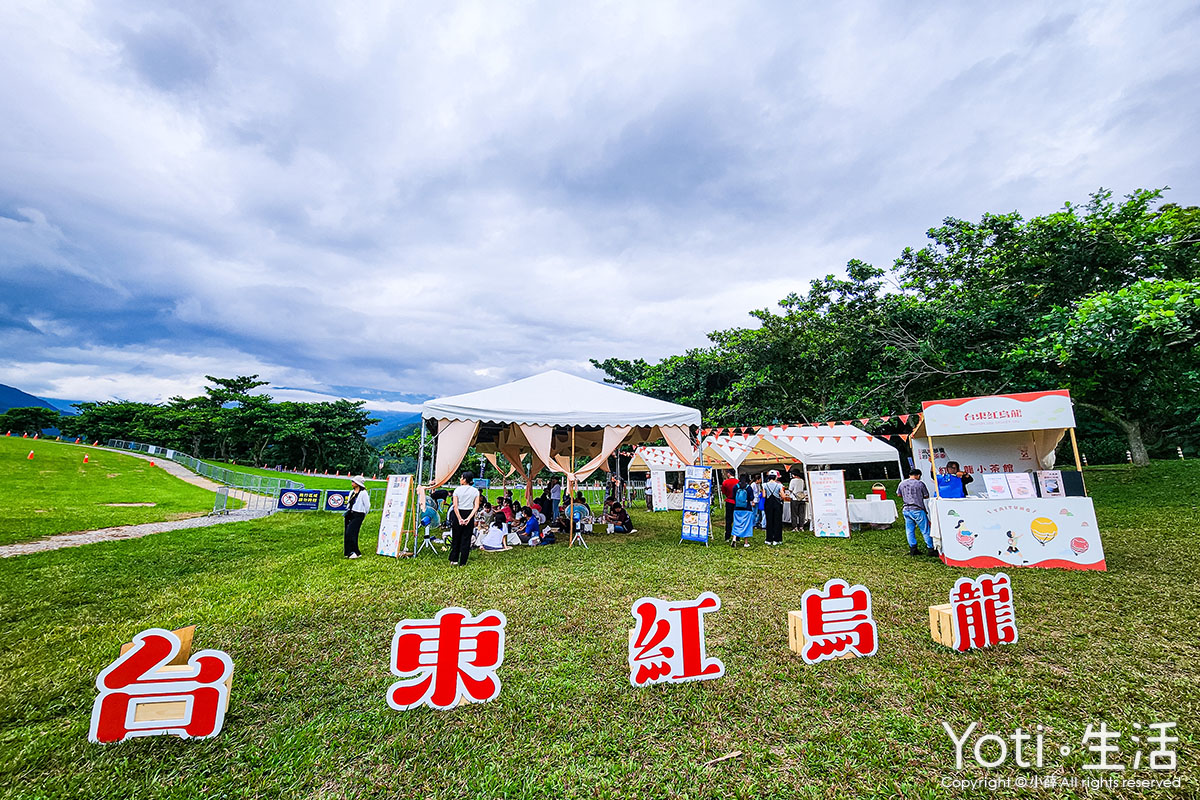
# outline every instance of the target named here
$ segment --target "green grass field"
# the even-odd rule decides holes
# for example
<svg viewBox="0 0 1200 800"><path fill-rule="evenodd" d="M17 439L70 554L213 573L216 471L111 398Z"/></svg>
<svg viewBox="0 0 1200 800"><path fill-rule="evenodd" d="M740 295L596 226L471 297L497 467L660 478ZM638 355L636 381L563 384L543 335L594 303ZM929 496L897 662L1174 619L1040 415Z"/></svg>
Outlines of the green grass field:
<svg viewBox="0 0 1200 800"><path fill-rule="evenodd" d="M1195 796L1200 690L1200 594L1197 590L1200 462L1089 470L1105 544L1108 573L1012 569L1020 638L1016 645L960 655L930 641L927 606L943 602L962 571L910 556L900 527L834 541L787 533L784 547L743 549L678 544L678 514L634 514L640 533L629 537L593 536L590 551L558 546L473 555L466 569L451 569L443 558L342 560L339 517L299 514L0 560L0 796L18 798L341 798L787 798L1013 796L1017 792L967 791L942 786L947 779L1062 774L1090 779L1079 743L1088 723L1123 731L1121 763L1132 764L1134 724L1177 721L1180 790L1052 790L1035 796ZM95 676L140 629L197 624L196 646L224 649L236 662L226 730L215 740L145 739L104 747L86 742ZM397 713L385 705L392 629L404 617L430 616L446 605L502 610L509 620L501 697L488 705ZM718 593L723 605L707 622L708 653L723 660L728 674L717 681L636 689L630 687L625 652L631 602L640 597L693 598L706 589ZM804 666L787 648L786 615L804 590L836 575L871 588L881 644L877 657ZM954 750L941 721L960 731L977 721L979 735L1046 726L1046 768L954 771ZM377 512L364 525L364 551L373 551ZM742 755L706 767L705 763L736 750ZM1125 777L1152 777L1144 768Z"/></svg>
<svg viewBox="0 0 1200 800"><path fill-rule="evenodd" d="M37 539L52 534L175 519L210 512L213 506L213 492L187 483L140 459L99 448L77 446L51 441L0 437L0 535L0 545ZM125 507L109 505L116 503L154 503L154 507ZM32 449L35 456L31 461L26 457ZM89 456L89 463L83 464L84 455Z"/></svg>
<svg viewBox="0 0 1200 800"><path fill-rule="evenodd" d="M265 469L243 465L204 459L208 463L215 466L245 473L287 480L296 481L311 489L351 489L351 484L348 476L343 478L311 476ZM386 488L386 480L370 480L368 477L367 482L369 489Z"/></svg>

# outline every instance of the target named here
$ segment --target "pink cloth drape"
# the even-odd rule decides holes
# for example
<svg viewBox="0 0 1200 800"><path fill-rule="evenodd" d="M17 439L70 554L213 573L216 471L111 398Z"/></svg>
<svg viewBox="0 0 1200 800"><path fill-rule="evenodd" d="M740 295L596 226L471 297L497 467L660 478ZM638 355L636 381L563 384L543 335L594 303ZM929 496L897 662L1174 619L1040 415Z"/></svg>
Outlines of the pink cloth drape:
<svg viewBox="0 0 1200 800"><path fill-rule="evenodd" d="M429 487L434 488L442 485L452 476L461 463L468 449L474 440L479 426L479 421L449 420L438 420L438 433L434 474L434 478Z"/></svg>
<svg viewBox="0 0 1200 800"><path fill-rule="evenodd" d="M686 426L660 426L660 431L668 445L680 460L689 465L694 464L696 460L696 450Z"/></svg>
<svg viewBox="0 0 1200 800"><path fill-rule="evenodd" d="M602 464L628 435L631 430L630 426L608 427L604 429L599 453L574 473L556 461L556 455L551 452L553 427L547 426L520 424L519 427L536 456L552 471L567 475L570 481L574 483L587 478ZM557 458L561 458L565 454L558 454ZM569 452L565 456L569 461Z"/></svg>

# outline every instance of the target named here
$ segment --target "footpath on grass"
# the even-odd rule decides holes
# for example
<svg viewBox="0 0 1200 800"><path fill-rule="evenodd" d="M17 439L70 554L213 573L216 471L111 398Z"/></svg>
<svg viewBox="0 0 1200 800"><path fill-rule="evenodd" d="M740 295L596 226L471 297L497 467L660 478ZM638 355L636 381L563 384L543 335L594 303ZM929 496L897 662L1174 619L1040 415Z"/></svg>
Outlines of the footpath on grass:
<svg viewBox="0 0 1200 800"><path fill-rule="evenodd" d="M114 541L141 537L167 531L203 527L258 518L269 515L274 509L260 508L253 510L232 510L220 516L213 515L166 521L112 527L93 530L56 534L34 541L0 546L0 558L15 556L106 541ZM222 485L195 474L184 467L170 460L151 457L133 452L117 451L127 456L153 462L169 474L188 483L216 492ZM250 507L251 493L236 489L229 489L229 497L240 500Z"/></svg>

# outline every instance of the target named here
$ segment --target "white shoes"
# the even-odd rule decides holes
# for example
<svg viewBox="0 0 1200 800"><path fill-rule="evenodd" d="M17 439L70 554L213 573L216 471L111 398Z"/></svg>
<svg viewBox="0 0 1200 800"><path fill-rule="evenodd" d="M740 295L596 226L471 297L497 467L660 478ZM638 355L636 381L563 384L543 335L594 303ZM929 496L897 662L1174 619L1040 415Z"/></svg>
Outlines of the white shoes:
<svg viewBox="0 0 1200 800"><path fill-rule="evenodd" d="M357 553L353 553L355 554L351 554L348 558L353 559L357 559L361 556Z"/></svg>

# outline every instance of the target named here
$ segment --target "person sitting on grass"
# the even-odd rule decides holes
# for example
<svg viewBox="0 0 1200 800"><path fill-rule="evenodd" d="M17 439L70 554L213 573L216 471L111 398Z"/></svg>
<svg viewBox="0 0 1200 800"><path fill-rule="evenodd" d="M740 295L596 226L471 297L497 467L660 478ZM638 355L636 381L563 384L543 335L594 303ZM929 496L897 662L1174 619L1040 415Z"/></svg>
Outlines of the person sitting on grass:
<svg viewBox="0 0 1200 800"><path fill-rule="evenodd" d="M611 527L612 532L617 533L633 533L637 531L632 527L632 523L627 511L622 506L619 502L614 502L610 510L605 519Z"/></svg>
<svg viewBox="0 0 1200 800"><path fill-rule="evenodd" d="M585 498L583 493L580 491L575 496L572 507L572 513L575 513L581 509L583 516L591 516L591 509Z"/></svg>
<svg viewBox="0 0 1200 800"><path fill-rule="evenodd" d="M507 524L511 525L514 520L515 513L511 497L507 496L503 500L500 508L500 512L504 517Z"/></svg>
<svg viewBox="0 0 1200 800"><path fill-rule="evenodd" d="M505 542L508 532L508 526L502 514L497 513L492 518L481 546L481 550L488 552L495 552L511 549Z"/></svg>

